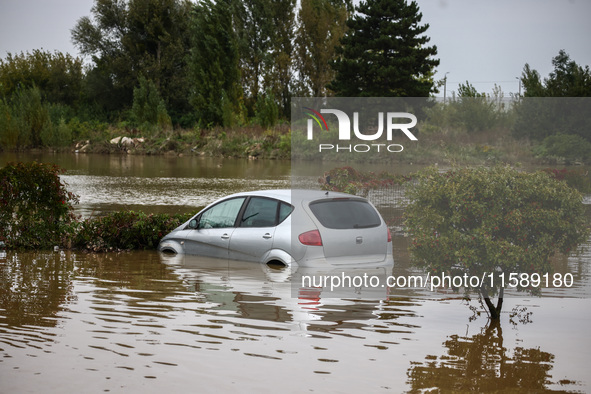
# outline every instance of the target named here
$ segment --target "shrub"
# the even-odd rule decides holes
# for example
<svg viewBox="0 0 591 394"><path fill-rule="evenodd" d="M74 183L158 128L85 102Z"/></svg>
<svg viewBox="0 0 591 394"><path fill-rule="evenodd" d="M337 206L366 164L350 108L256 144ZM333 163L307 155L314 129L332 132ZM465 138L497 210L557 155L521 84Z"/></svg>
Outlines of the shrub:
<svg viewBox="0 0 591 394"><path fill-rule="evenodd" d="M544 172L522 173L508 167L462 169L441 173L432 168L421 173L418 181L409 191L410 204L406 212L407 231L412 235L411 258L413 263L426 269L434 275L439 274L482 277L493 273L507 277L511 274L543 274L551 271L550 257L557 252L568 253L588 238L589 230L580 193L563 182L557 181ZM478 292L488 307L492 319L498 318L502 306L503 288L499 286L500 281L496 276L493 286L487 281L480 287L471 290ZM499 302L495 307L490 300L490 296L499 293Z"/></svg>
<svg viewBox="0 0 591 394"><path fill-rule="evenodd" d="M171 128L171 120L166 110L165 102L161 97L159 92L153 81L140 77L139 80L139 87L133 89L133 103L131 112L134 119L140 127L151 129L157 126L161 129Z"/></svg>
<svg viewBox="0 0 591 394"><path fill-rule="evenodd" d="M46 124L46 125L41 132L41 141L44 146L57 147L66 147L72 143L72 131L68 124L67 125L65 121L62 117L56 126L50 123Z"/></svg>
<svg viewBox="0 0 591 394"><path fill-rule="evenodd" d="M74 241L74 247L97 252L113 250L130 250L155 249L163 236L189 219L192 214L179 214L175 215L161 214L146 214L142 212L128 211L110 213L103 217L87 219L81 223Z"/></svg>
<svg viewBox="0 0 591 394"><path fill-rule="evenodd" d="M10 248L50 248L56 245L68 246L74 227L75 220L72 204L79 202L77 196L67 191L59 176L64 171L56 165L32 162L30 163L10 163L0 170L0 241Z"/></svg>
<svg viewBox="0 0 591 394"><path fill-rule="evenodd" d="M265 128L273 127L277 124L279 116L279 109L273 94L269 92L259 95L256 103L255 110L255 114L256 122L261 126Z"/></svg>
<svg viewBox="0 0 591 394"><path fill-rule="evenodd" d="M52 127L51 122L48 105L43 103L40 90L33 86L32 88L16 90L11 99L11 114L16 126L18 133L17 147L24 147L31 146L38 147L42 145L42 134L46 129Z"/></svg>
<svg viewBox="0 0 591 394"><path fill-rule="evenodd" d="M548 168L543 170L545 172L549 174L556 179L565 182L570 186L576 189L583 194L587 194L591 193L591 180L588 175L588 173L580 169L576 169L570 170L565 168L560 170L556 169Z"/></svg>
<svg viewBox="0 0 591 394"><path fill-rule="evenodd" d="M582 137L577 135L565 134L559 134L546 137L542 142L541 155L544 157L550 157L563 159L569 162L577 160L588 161L591 157L591 143Z"/></svg>
<svg viewBox="0 0 591 394"><path fill-rule="evenodd" d="M413 176L406 176L384 172L377 174L370 172L362 172L350 167L341 167L339 168L334 168L324 174L324 177L319 179L322 190L341 192L352 194L363 195L367 194L368 190L396 185L400 185L411 180Z"/></svg>
<svg viewBox="0 0 591 394"><path fill-rule="evenodd" d="M0 244L6 248L39 249L47 249L57 246L68 248L74 247L95 252L113 250L155 249L163 236L189 219L191 214L148 214L133 211L117 212L98 218L92 218L79 222L73 213L73 204L78 202L78 197L66 191L65 184L60 181L59 174L64 171L55 165L32 162L33 163L10 163L0 170Z"/></svg>

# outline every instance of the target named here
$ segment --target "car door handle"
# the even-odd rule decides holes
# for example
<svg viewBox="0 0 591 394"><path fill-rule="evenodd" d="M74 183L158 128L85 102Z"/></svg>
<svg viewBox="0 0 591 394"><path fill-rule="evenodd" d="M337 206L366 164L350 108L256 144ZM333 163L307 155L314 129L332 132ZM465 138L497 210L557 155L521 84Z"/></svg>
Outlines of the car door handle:
<svg viewBox="0 0 591 394"><path fill-rule="evenodd" d="M226 233L225 233L221 236L222 237L220 238L225 240L230 238L230 236Z"/></svg>
<svg viewBox="0 0 591 394"><path fill-rule="evenodd" d="M264 239L268 239L272 238L272 235L268 233L264 234L263 237Z"/></svg>

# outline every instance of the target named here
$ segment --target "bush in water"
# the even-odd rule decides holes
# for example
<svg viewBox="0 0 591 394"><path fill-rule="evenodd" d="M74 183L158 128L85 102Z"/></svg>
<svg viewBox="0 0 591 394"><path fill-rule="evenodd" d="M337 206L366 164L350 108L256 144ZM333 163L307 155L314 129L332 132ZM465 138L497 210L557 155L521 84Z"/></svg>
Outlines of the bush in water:
<svg viewBox="0 0 591 394"><path fill-rule="evenodd" d="M492 319L499 319L503 296L502 278L523 274L529 277L551 272L550 258L556 253L568 254L586 240L589 234L588 222L584 212L581 194L564 182L555 180L546 172L524 173L508 167L489 168L455 169L442 173L435 168L429 168L420 173L416 184L411 185L408 192L410 203L406 211L406 228L412 239L410 250L413 263L428 270L434 276L442 274L460 277L464 275L481 278L497 276L494 281L482 281L481 286L471 289L478 293L487 305ZM518 290L535 292L539 288L520 281ZM495 306L489 298L496 293L499 301Z"/></svg>
<svg viewBox="0 0 591 394"><path fill-rule="evenodd" d="M59 175L63 170L56 165L33 162L29 163L10 163L0 170L0 246L11 249L48 249L58 246L64 248L76 248L93 251L155 249L163 236L190 218L191 214L170 215L166 214L149 215L142 212L125 211L112 213L105 216L79 221L73 213L73 204L78 203L78 197L72 193L67 191L65 183L61 182Z"/></svg>
<svg viewBox="0 0 591 394"><path fill-rule="evenodd" d="M0 240L7 248L50 248L56 245L69 246L69 240L76 226L76 219L73 213L73 204L78 202L78 197L67 191L65 185L60 179L59 174L64 171L56 165L31 162L29 163L10 163L0 170Z"/></svg>
<svg viewBox="0 0 591 394"><path fill-rule="evenodd" d="M81 223L74 240L74 247L95 252L115 250L130 250L155 249L163 236L189 219L193 214L178 214L174 215L162 214L146 214L142 212L124 211L111 213L103 217L86 219Z"/></svg>

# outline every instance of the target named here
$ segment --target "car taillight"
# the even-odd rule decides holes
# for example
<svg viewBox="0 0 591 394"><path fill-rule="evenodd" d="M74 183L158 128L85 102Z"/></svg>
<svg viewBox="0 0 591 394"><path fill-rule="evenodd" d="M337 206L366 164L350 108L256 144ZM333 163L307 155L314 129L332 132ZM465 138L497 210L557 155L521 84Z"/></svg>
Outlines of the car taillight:
<svg viewBox="0 0 591 394"><path fill-rule="evenodd" d="M320 234L318 230L313 230L302 233L298 237L299 241L303 244L305 245L312 246L322 246L322 240Z"/></svg>
<svg viewBox="0 0 591 394"><path fill-rule="evenodd" d="M390 242L392 242L392 238L391 233L389 228L387 228L387 240L388 244Z"/></svg>

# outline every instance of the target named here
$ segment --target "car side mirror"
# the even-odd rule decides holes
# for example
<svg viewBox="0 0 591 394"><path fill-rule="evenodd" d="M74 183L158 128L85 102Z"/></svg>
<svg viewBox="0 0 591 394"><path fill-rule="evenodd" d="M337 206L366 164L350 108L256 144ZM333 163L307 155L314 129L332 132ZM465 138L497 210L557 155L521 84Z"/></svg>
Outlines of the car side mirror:
<svg viewBox="0 0 591 394"><path fill-rule="evenodd" d="M189 221L188 228L191 229L197 229L198 227L199 221L196 219L192 219Z"/></svg>

